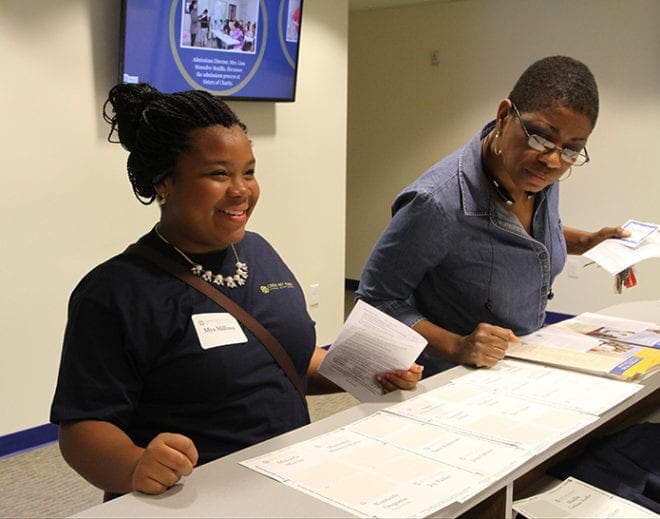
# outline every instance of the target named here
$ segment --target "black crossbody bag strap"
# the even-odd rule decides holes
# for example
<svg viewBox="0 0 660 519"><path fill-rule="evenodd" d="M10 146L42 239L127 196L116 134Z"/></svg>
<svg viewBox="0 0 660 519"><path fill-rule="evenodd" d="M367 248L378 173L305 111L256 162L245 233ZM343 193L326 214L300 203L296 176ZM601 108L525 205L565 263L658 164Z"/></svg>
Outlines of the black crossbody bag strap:
<svg viewBox="0 0 660 519"><path fill-rule="evenodd" d="M128 254L134 254L150 261L183 281L205 295L226 310L252 332L255 337L264 345L278 365L288 377L299 394L307 410L307 401L299 377L292 360L286 351L272 334L244 309L211 285L195 275L183 266L150 247L138 243L130 245L124 252Z"/></svg>

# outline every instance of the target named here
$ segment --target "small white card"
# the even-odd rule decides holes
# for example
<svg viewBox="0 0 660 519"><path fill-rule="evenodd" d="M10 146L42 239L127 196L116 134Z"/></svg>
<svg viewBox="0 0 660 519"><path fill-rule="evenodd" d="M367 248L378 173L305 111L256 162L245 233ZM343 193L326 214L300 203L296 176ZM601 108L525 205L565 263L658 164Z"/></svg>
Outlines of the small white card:
<svg viewBox="0 0 660 519"><path fill-rule="evenodd" d="M512 507L514 511L523 514L529 519L544 518L604 518L650 518L659 517L654 512L635 503L569 476L566 480L546 491L528 498L514 501Z"/></svg>
<svg viewBox="0 0 660 519"><path fill-rule="evenodd" d="M203 314L196 314L191 317L194 326L202 348L207 349L230 344L239 344L247 342L247 338L236 319L229 313L207 313Z"/></svg>
<svg viewBox="0 0 660 519"><path fill-rule="evenodd" d="M635 220L629 220L621 227L630 232L631 236L620 239L624 245L635 248L642 243L645 239L651 235L657 230L659 226L655 224L637 221Z"/></svg>

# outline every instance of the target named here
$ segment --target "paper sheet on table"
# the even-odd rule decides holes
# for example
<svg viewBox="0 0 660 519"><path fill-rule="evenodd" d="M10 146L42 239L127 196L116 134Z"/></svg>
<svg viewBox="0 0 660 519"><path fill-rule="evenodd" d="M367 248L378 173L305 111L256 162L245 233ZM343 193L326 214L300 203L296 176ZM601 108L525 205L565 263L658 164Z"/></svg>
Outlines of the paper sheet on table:
<svg viewBox="0 0 660 519"><path fill-rule="evenodd" d="M656 231L635 248L631 248L618 239L608 239L603 241L599 244L585 252L583 255L597 263L612 275L616 274L633 265L650 258L660 258L660 232Z"/></svg>
<svg viewBox="0 0 660 519"><path fill-rule="evenodd" d="M531 497L513 502L513 509L529 519L546 518L560 519L565 518L620 518L624 519L641 518L655 518L660 517L653 512L632 502L612 494L574 478L570 477L552 489Z"/></svg>
<svg viewBox="0 0 660 519"><path fill-rule="evenodd" d="M346 428L342 428L297 444L258 457L243 461L241 465L261 473L300 491L361 517L396 518L423 518L486 487L488 482L482 475L399 448L395 445L382 442Z"/></svg>
<svg viewBox="0 0 660 519"><path fill-rule="evenodd" d="M563 329L558 326L546 326L530 334L519 337L522 344L532 345L536 344L570 351L585 352L599 346L603 341L597 338Z"/></svg>
<svg viewBox="0 0 660 519"><path fill-rule="evenodd" d="M441 426L461 434L465 434L517 447L531 453L538 453L567 436L585 427L596 420L598 416L537 401L526 400L517 396L488 391L480 387L457 383L451 383L389 407L384 411L421 422Z"/></svg>
<svg viewBox="0 0 660 519"><path fill-rule="evenodd" d="M633 320L608 316L600 314L586 312L569 319L556 323L556 326L601 339L612 340L660 349L660 324L651 322Z"/></svg>
<svg viewBox="0 0 660 519"><path fill-rule="evenodd" d="M245 466L298 490L362 517L424 517L440 511L454 502L463 502L522 465L538 452L597 420L597 416L581 411L586 406L576 404L580 400L594 402L591 411L605 409L634 392L634 385L513 361L503 361L490 370L475 370L431 391L426 392L323 435L241 462ZM575 384L575 392L561 390Z"/></svg>
<svg viewBox="0 0 660 519"><path fill-rule="evenodd" d="M466 384L483 388L484 392L514 395L520 398L596 415L602 414L642 389L641 385L528 362L505 359L489 369L479 369L456 379L452 383L457 385Z"/></svg>
<svg viewBox="0 0 660 519"><path fill-rule="evenodd" d="M426 345L426 340L411 328L364 302L359 300L350 314L328 352L319 369L320 373L363 402L377 399L382 393L382 387L375 381L375 376L400 370L406 370L410 367Z"/></svg>

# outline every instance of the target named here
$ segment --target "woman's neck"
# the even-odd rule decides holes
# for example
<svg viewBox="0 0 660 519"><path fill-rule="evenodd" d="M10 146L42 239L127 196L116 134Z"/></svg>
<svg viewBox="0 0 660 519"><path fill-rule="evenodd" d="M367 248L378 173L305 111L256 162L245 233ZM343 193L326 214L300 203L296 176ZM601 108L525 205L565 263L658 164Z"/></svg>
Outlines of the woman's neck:
<svg viewBox="0 0 660 519"><path fill-rule="evenodd" d="M511 178L503 164L502 153L496 154L493 150L494 129L483 138L481 145L481 157L482 165L490 190L495 193L498 199L507 206L511 206L517 201L531 199L533 195L519 188L512 182Z"/></svg>

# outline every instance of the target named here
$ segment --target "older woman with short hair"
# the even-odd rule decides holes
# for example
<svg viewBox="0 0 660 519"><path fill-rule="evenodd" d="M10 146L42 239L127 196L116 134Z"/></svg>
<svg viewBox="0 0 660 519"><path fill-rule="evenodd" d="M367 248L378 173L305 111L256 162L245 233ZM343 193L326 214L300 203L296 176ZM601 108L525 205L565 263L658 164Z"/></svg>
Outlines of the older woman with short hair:
<svg viewBox="0 0 660 519"><path fill-rule="evenodd" d="M492 366L504 357L508 342L517 340L517 334L529 334L543 325L547 300L553 297L552 283L564 266L567 254L580 254L607 238L627 235L620 227L606 227L594 233L564 227L559 214L559 181L590 160L586 145L598 115L598 93L595 79L585 64L567 56L553 56L536 61L523 72L508 97L498 103L495 119L480 129L468 144L437 163L398 195L392 207L393 218L374 247L361 277L357 296L412 327L428 340L429 345L420 358L427 376L457 364Z"/></svg>

